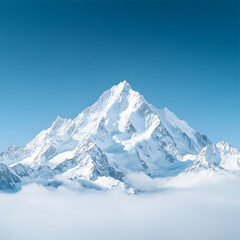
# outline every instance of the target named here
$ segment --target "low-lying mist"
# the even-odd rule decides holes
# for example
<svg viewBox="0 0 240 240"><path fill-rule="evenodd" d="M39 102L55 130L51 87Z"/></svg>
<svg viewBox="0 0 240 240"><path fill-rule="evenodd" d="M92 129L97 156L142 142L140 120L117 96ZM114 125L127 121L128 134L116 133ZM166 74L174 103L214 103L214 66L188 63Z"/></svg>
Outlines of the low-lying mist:
<svg viewBox="0 0 240 240"><path fill-rule="evenodd" d="M98 191L94 190L78 191L69 190L64 187L56 189L48 189L36 184L25 186L18 193L10 194L0 193L0 208L1 212L0 225L0 240L25 239L43 240L48 239L60 240L65 239L111 239L116 240L121 239L161 239L166 240L171 239L198 240L202 239L235 240L240 240L239 220L240 216L240 179L228 179L201 185L193 186L186 188L176 188L170 185L162 191L157 182L150 182L149 178L144 181L137 181L139 186L153 190L157 186L158 192L130 195L118 190L108 191ZM132 179L142 179L138 176L132 176Z"/></svg>

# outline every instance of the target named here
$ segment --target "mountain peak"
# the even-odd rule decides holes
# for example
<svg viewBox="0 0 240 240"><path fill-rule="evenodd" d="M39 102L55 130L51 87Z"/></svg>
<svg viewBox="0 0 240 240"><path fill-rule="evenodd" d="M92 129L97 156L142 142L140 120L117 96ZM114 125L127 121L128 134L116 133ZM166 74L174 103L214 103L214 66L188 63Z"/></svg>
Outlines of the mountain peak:
<svg viewBox="0 0 240 240"><path fill-rule="evenodd" d="M131 85L125 80L121 82L116 86L120 86L124 88L128 88L131 89Z"/></svg>
<svg viewBox="0 0 240 240"><path fill-rule="evenodd" d="M102 94L98 99L89 109L91 113L106 110L108 109L116 103L118 103L122 101L124 99L126 103L131 95L134 94L138 96L139 95L141 95L137 92L132 90L130 84L125 80L118 84L113 86Z"/></svg>
<svg viewBox="0 0 240 240"><path fill-rule="evenodd" d="M125 80L119 83L120 84L115 85L111 88L111 92L114 93L118 94L119 93L124 92L122 91L127 91L127 92L131 89L131 85Z"/></svg>
<svg viewBox="0 0 240 240"><path fill-rule="evenodd" d="M224 146L231 147L229 144L222 140L222 141L219 142L215 145L220 146Z"/></svg>

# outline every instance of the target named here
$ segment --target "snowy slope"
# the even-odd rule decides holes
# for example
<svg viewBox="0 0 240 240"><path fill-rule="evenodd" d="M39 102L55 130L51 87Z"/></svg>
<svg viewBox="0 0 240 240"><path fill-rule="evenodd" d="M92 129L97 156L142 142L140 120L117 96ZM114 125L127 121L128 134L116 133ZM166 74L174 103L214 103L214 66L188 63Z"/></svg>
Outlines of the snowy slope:
<svg viewBox="0 0 240 240"><path fill-rule="evenodd" d="M193 156L199 154L203 147L213 144L208 138L192 129L186 122L178 119L171 111L166 108L162 109L157 109L147 102L142 95L132 89L128 83L124 81L113 87L102 94L96 103L82 111L75 119L63 119L59 117L55 121L50 128L41 132L30 142L24 147L10 147L0 155L0 161L13 169L19 177L30 177L33 181L36 176L50 181L61 176L65 178L76 180L85 180L109 188L117 186L124 188L129 187L125 176L130 172L143 172L152 177L161 177L174 176L190 167L193 160L187 160L186 156Z"/></svg>

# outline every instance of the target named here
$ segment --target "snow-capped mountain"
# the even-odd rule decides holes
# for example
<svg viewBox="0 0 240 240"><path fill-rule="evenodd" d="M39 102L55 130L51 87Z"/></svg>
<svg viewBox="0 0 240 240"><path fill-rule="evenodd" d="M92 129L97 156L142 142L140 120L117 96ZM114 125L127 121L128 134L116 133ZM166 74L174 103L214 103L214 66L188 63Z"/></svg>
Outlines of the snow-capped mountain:
<svg viewBox="0 0 240 240"><path fill-rule="evenodd" d="M152 177L162 177L173 176L195 166L202 155L206 156L202 151L209 148L212 143L207 137L194 130L184 121L180 120L170 111L166 108L162 109L157 109L146 101L142 95L132 89L125 80L102 94L96 103L82 111L75 119L63 119L58 117L50 128L39 133L33 140L23 147L10 147L0 154L0 160L18 179L27 178L31 181L38 179L44 179L48 183L60 177L77 181L84 180L92 183L99 187L105 187L109 188L117 186L124 188L132 187L127 182L126 175L131 172L143 172ZM220 152L224 151L226 156L230 156L234 149L218 146ZM191 160L186 160L186 156L194 156L198 155L193 165ZM223 158L228 162L228 157Z"/></svg>

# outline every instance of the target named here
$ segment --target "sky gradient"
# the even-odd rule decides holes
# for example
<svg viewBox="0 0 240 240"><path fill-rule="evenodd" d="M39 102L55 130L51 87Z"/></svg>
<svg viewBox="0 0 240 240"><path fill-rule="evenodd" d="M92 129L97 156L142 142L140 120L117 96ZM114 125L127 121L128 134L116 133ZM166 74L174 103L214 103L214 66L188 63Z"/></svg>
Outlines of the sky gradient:
<svg viewBox="0 0 240 240"><path fill-rule="evenodd" d="M0 131L0 152L10 145L24 145L42 130L49 127L58 115L64 118L74 118L86 107L94 103L103 91L126 79L134 89L140 92L148 102L159 108L167 107L196 130L207 135L214 143L223 140L240 149L240 100L239 65L239 1L101 1L92 1L0 1L0 108L1 112Z"/></svg>

